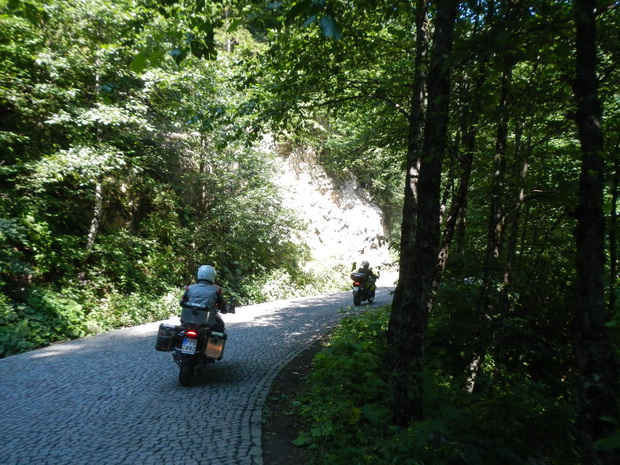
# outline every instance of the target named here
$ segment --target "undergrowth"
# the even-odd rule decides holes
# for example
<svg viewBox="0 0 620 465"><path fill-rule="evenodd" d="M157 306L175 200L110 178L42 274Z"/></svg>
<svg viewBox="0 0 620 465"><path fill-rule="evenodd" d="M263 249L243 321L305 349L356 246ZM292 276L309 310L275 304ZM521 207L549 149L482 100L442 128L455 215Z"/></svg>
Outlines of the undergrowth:
<svg viewBox="0 0 620 465"><path fill-rule="evenodd" d="M180 311L178 304L184 287L173 287L162 282L148 283L132 283L134 289L128 291L101 277L95 279L76 279L59 286L43 285L29 287L12 293L11 298L0 290L0 358L47 346L54 343L66 341L111 330L170 318L178 315ZM338 278L347 274L338 268L333 274L309 272L293 276L285 271L278 270L252 280L236 283L232 291L225 286L227 298L234 295L238 306L269 301L340 291L344 289L343 281Z"/></svg>
<svg viewBox="0 0 620 465"><path fill-rule="evenodd" d="M553 392L546 384L529 379L504 376L488 383L479 393L469 394L464 391L464 377L447 372L445 360L441 354L430 354L424 362L423 385L423 407L425 419L406 428L392 426L391 398L383 365L389 309L381 308L359 314L351 313L334 333L329 345L316 356L303 395L293 402L296 414L302 416L306 426L294 443L311 451L313 465L441 465L578 464L576 445L573 434L574 416L571 400L562 393Z"/></svg>
<svg viewBox="0 0 620 465"><path fill-rule="evenodd" d="M86 291L79 291L74 288L55 290L40 288L35 288L28 291L21 302L13 301L0 293L0 358L46 346L53 343L66 341L114 329L170 318L178 301L178 291L172 290L160 295L152 295L136 293L127 294L109 293L102 297Z"/></svg>

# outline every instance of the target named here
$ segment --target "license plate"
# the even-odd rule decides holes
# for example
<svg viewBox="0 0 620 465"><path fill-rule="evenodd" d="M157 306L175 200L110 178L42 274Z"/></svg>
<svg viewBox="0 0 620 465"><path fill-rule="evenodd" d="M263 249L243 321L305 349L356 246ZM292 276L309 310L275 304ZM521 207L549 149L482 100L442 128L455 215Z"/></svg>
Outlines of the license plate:
<svg viewBox="0 0 620 465"><path fill-rule="evenodd" d="M197 343L197 339L192 339L185 337L181 348L181 352L183 353L190 354L194 354L196 350Z"/></svg>

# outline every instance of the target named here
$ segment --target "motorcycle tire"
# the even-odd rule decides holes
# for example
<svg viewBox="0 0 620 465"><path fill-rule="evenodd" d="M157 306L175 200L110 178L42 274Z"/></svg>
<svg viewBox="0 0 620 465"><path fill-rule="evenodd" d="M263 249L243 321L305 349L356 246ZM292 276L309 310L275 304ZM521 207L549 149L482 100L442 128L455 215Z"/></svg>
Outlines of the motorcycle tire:
<svg viewBox="0 0 620 465"><path fill-rule="evenodd" d="M368 299L368 302L371 303L374 301L375 296L375 292L374 289Z"/></svg>
<svg viewBox="0 0 620 465"><path fill-rule="evenodd" d="M353 302L355 306L360 306L362 302L361 298L357 295L353 297Z"/></svg>
<svg viewBox="0 0 620 465"><path fill-rule="evenodd" d="M179 376L179 381L182 386L189 386L193 375L194 370L194 366L186 363L182 363L180 367Z"/></svg>

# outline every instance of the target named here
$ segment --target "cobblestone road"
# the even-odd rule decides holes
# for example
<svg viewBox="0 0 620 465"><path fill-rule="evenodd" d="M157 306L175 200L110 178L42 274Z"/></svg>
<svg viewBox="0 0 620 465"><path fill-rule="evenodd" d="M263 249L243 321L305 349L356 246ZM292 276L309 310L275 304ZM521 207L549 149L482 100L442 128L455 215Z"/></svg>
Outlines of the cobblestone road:
<svg viewBox="0 0 620 465"><path fill-rule="evenodd" d="M0 360L0 464L142 464L259 465L263 464L261 438L261 411L272 381L279 370L341 319L341 308L351 306L351 293L341 293L325 296L240 307L235 315L224 315L229 335L224 358L196 375L188 388L178 384L178 370L170 353L156 352L154 347L158 323L147 324L57 345ZM388 289L380 288L373 306L388 304L392 301Z"/></svg>

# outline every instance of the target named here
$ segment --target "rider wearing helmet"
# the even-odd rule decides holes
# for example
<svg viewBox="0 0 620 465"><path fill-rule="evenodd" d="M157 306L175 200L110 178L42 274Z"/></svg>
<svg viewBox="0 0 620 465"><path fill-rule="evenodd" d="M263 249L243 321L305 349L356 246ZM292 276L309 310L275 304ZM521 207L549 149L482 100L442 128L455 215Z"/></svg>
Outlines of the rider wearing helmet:
<svg viewBox="0 0 620 465"><path fill-rule="evenodd" d="M362 273L370 277L373 277L374 275L373 271L372 270L369 266L369 262L367 261L362 261L362 267L358 269L358 273Z"/></svg>
<svg viewBox="0 0 620 465"><path fill-rule="evenodd" d="M215 302L216 310L215 316L216 322L212 329L215 331L224 332L225 327L224 322L218 312L228 313L228 307L222 295L222 288L214 284L216 273L215 269L209 265L203 265L198 268L197 275L197 282L191 285L187 286L185 291L181 299L181 305L186 302L194 303L203 305L209 302Z"/></svg>
<svg viewBox="0 0 620 465"><path fill-rule="evenodd" d="M374 273L370 267L368 261L362 261L362 266L357 270L359 271L356 272L365 274L367 277L366 283L370 284L371 282L372 284L374 277L375 279L375 275Z"/></svg>

